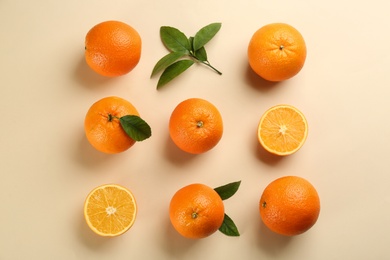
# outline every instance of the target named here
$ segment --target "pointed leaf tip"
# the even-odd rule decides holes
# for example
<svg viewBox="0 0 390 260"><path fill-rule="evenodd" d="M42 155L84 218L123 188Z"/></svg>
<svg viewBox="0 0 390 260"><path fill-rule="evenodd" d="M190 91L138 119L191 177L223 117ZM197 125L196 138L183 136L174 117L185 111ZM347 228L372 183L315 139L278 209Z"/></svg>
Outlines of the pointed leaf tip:
<svg viewBox="0 0 390 260"><path fill-rule="evenodd" d="M129 137L136 141L142 141L150 137L151 135L151 129L149 125L141 118L139 116L133 115L127 115L120 118L120 123L123 129Z"/></svg>
<svg viewBox="0 0 390 260"><path fill-rule="evenodd" d="M202 28L198 31L194 37L193 44L193 50L196 51L203 47L206 44L215 36L220 29L221 27L221 23L212 23Z"/></svg>
<svg viewBox="0 0 390 260"><path fill-rule="evenodd" d="M232 219L226 214L225 213L223 222L220 228L219 227L219 231L228 236L240 236L240 234L237 227Z"/></svg>
<svg viewBox="0 0 390 260"><path fill-rule="evenodd" d="M170 52L170 53L161 58L156 64L153 69L151 76L152 77L161 71L165 70L166 68L179 59L185 55L187 54L183 52Z"/></svg>
<svg viewBox="0 0 390 260"><path fill-rule="evenodd" d="M238 182L233 182L216 188L214 189L220 196L222 200L225 200L233 196L237 191L238 190L241 183L241 181L236 181Z"/></svg>
<svg viewBox="0 0 390 260"><path fill-rule="evenodd" d="M166 84L175 78L186 70L195 63L191 60L180 60L176 62L167 67L162 74L157 84L157 89L158 89Z"/></svg>

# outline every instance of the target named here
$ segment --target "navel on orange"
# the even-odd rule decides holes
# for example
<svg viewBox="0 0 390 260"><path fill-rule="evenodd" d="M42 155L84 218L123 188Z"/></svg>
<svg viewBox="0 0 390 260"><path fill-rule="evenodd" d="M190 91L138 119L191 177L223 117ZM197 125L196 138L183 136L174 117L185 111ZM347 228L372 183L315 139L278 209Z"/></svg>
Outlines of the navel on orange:
<svg viewBox="0 0 390 260"><path fill-rule="evenodd" d="M261 196L259 204L259 209L262 221L269 229L279 234L289 236L297 235L305 232L311 228L316 222L319 216L320 210L320 200L317 192L313 185L305 179L297 176L287 176L275 180L268 185L264 190Z"/></svg>
<svg viewBox="0 0 390 260"><path fill-rule="evenodd" d="M262 116L259 123L257 134L260 144L268 151L273 154L283 156L293 154L301 148L307 138L308 130L308 125L305 116L296 108L290 105L277 105L267 110Z"/></svg>
<svg viewBox="0 0 390 260"><path fill-rule="evenodd" d="M190 98L180 103L172 112L169 123L169 130L170 136L174 143L181 149L186 152L194 154L198 154L206 152L216 146L222 137L223 131L223 123L221 115L216 107L208 101L198 98Z"/></svg>
<svg viewBox="0 0 390 260"><path fill-rule="evenodd" d="M136 201L131 191L124 187L116 184L108 184L97 187L90 192L85 201L84 208L84 214L87 225L97 234L101 236L109 236L111 237L121 235L130 229L136 219L137 209Z"/></svg>
<svg viewBox="0 0 390 260"><path fill-rule="evenodd" d="M306 45L304 39L298 30L290 25L283 23L273 23L264 26L257 30L253 35L249 43L248 50L248 59L250 66L256 74L269 81L282 81L290 78L296 75L302 68L306 59Z"/></svg>
<svg viewBox="0 0 390 260"><path fill-rule="evenodd" d="M178 233L187 238L197 239L209 236L218 230L222 225L224 218L224 205L222 199L215 190L203 184L192 184L182 188L175 193L172 198L170 203L169 212L170 220L173 226Z"/></svg>
<svg viewBox="0 0 390 260"><path fill-rule="evenodd" d="M141 56L142 42L139 33L132 27L120 21L106 21L96 25L88 31L85 40L85 58L87 63L94 71L103 76L112 77L120 76L129 73L138 63Z"/></svg>
<svg viewBox="0 0 390 260"><path fill-rule="evenodd" d="M87 139L92 146L99 151L110 154L120 153L125 151L134 145L135 141L126 134L120 123L119 117L130 115L134 115L139 116L137 109L128 101L120 97L110 96L99 100L90 107L85 117L84 128Z"/></svg>

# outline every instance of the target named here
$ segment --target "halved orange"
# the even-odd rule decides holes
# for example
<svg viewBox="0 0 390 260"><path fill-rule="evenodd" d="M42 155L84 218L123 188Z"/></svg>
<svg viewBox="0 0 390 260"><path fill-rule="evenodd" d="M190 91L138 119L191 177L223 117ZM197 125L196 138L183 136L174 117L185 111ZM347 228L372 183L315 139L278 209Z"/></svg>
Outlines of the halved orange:
<svg viewBox="0 0 390 260"><path fill-rule="evenodd" d="M293 154L301 148L307 138L308 130L308 125L305 116L296 108L290 105L277 105L267 110L261 117L258 127L258 139L260 143L264 148L266 150L271 153L282 156Z"/></svg>
<svg viewBox="0 0 390 260"><path fill-rule="evenodd" d="M137 212L137 207L135 199L131 191L124 187L116 184L105 184L107 185L102 185L92 190L87 197L84 206L84 215L88 226L97 234L101 236L107 236L112 237L120 235L128 231L133 224L135 220Z"/></svg>

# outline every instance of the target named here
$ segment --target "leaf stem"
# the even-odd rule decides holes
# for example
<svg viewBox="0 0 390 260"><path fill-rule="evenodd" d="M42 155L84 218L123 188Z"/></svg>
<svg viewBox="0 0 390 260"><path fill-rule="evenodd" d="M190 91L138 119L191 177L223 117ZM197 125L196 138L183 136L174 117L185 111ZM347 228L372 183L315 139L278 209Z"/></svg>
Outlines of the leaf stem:
<svg viewBox="0 0 390 260"><path fill-rule="evenodd" d="M199 62L205 65L214 70L217 74L222 75L222 72L221 72L210 64L208 61L203 61L201 60L191 53L190 56L191 57L198 61Z"/></svg>
<svg viewBox="0 0 390 260"><path fill-rule="evenodd" d="M109 113L108 116L108 121L110 122L114 120L112 119L119 119L117 120L121 119L117 116L113 115Z"/></svg>
<svg viewBox="0 0 390 260"><path fill-rule="evenodd" d="M202 61L200 62L202 63L214 70L214 71L220 75L222 75L222 72L221 72L214 67L207 61L206 62Z"/></svg>

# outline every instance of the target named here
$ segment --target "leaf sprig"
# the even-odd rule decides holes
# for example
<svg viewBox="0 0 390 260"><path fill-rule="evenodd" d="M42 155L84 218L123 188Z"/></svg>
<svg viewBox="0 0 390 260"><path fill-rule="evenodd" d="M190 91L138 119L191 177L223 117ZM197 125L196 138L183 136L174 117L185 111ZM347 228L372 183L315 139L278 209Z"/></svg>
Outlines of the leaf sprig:
<svg viewBox="0 0 390 260"><path fill-rule="evenodd" d="M237 181L239 182L235 182L227 184L226 185L215 188L214 190L218 193L222 200L225 200L233 196L237 191L241 183L241 181ZM219 231L228 236L240 236L240 234L237 227L232 219L225 213L224 219Z"/></svg>
<svg viewBox="0 0 390 260"><path fill-rule="evenodd" d="M217 34L221 27L221 23L212 23L202 28L196 33L194 37L188 37L182 32L174 27L164 26L160 27L160 34L162 42L170 52L159 60L154 67L151 76L152 77L162 71L162 73L157 84L157 89L163 86L184 72L196 62L206 65L220 75L223 74L209 63L206 50L204 46Z"/></svg>

